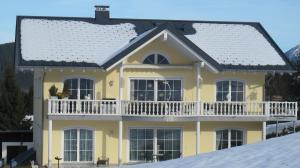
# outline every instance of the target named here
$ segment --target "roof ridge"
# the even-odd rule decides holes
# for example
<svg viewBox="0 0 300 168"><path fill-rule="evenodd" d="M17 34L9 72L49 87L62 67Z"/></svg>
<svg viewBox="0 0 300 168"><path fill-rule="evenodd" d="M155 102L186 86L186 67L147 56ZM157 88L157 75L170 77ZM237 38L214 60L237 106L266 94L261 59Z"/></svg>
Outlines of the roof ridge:
<svg viewBox="0 0 300 168"><path fill-rule="evenodd" d="M110 20L115 21L143 21L162 22L185 22L202 23L206 23L225 24L245 24L249 25L260 24L260 22L241 21L228 21L210 20L196 20L172 19L158 19L144 18L146 19L140 18L110 18ZM55 19L64 20L68 19L73 20L93 20L96 18L92 17L81 17L63 16L41 16L23 15L19 15L16 17L23 19L23 18L40 19Z"/></svg>

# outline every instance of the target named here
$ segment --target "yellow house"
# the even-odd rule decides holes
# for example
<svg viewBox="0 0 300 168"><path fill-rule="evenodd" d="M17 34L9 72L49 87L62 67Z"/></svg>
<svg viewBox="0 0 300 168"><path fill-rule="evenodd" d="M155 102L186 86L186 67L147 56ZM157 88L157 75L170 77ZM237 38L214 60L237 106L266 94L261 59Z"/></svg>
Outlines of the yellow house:
<svg viewBox="0 0 300 168"><path fill-rule="evenodd" d="M278 102L266 101L264 96L265 76L269 73L291 73L295 71L279 48L259 23L240 22L188 21L164 20L118 19L109 17L109 12L106 6L96 6L95 18L52 17L18 16L16 31L16 50L15 65L20 70L34 70L34 146L38 163L50 167L58 162L54 158L62 158L62 164L95 164L99 161L109 160L110 165L168 160L257 142L266 139L266 120L296 120L297 103L293 102ZM54 86L62 93L57 95Z"/></svg>

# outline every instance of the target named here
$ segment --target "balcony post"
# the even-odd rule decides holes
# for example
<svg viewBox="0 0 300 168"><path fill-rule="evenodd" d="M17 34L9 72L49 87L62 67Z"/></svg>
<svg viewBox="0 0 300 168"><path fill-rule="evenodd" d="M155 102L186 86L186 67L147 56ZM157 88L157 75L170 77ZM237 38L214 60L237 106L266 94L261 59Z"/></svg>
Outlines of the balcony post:
<svg viewBox="0 0 300 168"><path fill-rule="evenodd" d="M266 121L263 121L262 126L262 140L265 141L266 139Z"/></svg>
<svg viewBox="0 0 300 168"><path fill-rule="evenodd" d="M201 99L200 86L202 78L201 75L201 69L200 71L201 66L205 65L202 63L204 62L197 62L196 64L195 62L196 72L196 102L197 100L196 107L196 115L198 115L199 116L201 112L200 111L200 103Z"/></svg>
<svg viewBox="0 0 300 168"><path fill-rule="evenodd" d="M196 124L196 154L200 154L200 131L201 127L199 119Z"/></svg>
<svg viewBox="0 0 300 168"><path fill-rule="evenodd" d="M119 131L118 138L118 165L120 166L122 163L122 144L123 128L123 121L121 120L118 121L119 128L118 133Z"/></svg>
<svg viewBox="0 0 300 168"><path fill-rule="evenodd" d="M49 119L48 122L48 167L51 168L52 164L52 120Z"/></svg>
<svg viewBox="0 0 300 168"><path fill-rule="evenodd" d="M121 102L123 99L123 72L124 68L123 63L121 63L119 73L119 97L118 106L117 111L118 109L118 114L121 115L122 109L122 102Z"/></svg>

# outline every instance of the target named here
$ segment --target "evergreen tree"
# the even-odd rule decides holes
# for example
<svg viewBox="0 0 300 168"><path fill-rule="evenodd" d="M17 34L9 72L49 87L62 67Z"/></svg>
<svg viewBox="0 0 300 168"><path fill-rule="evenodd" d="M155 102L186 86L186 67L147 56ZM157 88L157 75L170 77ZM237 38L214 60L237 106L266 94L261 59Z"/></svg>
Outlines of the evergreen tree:
<svg viewBox="0 0 300 168"><path fill-rule="evenodd" d="M15 74L13 69L11 66L7 66L5 70L4 77L0 85L0 130L13 130L26 129L22 123L25 116L25 110L24 95L19 88L16 83Z"/></svg>

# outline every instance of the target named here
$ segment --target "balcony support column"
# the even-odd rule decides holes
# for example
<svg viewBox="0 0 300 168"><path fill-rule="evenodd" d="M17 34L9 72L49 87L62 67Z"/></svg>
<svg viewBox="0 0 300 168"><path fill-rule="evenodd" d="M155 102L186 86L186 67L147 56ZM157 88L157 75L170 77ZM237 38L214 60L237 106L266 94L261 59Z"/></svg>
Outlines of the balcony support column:
<svg viewBox="0 0 300 168"><path fill-rule="evenodd" d="M266 139L266 122L265 120L262 124L262 140L265 141Z"/></svg>
<svg viewBox="0 0 300 168"><path fill-rule="evenodd" d="M118 133L119 133L118 136L118 164L119 166L122 165L122 145L123 129L123 121L121 120L118 121L119 128Z"/></svg>
<svg viewBox="0 0 300 168"><path fill-rule="evenodd" d="M52 120L48 120L48 167L51 168L52 164Z"/></svg>
<svg viewBox="0 0 300 168"><path fill-rule="evenodd" d="M202 79L201 74L201 70L200 68L204 66L204 63L202 62L197 62L196 64L195 62L196 72L196 101L197 99L196 107L196 111L197 109L196 114L199 115L200 115L200 106L201 96L200 87Z"/></svg>
<svg viewBox="0 0 300 168"><path fill-rule="evenodd" d="M121 63L119 71L119 99L117 109L117 113L121 115L122 109L122 102L121 102L123 99L123 75L124 77L123 73L124 69L123 63Z"/></svg>
<svg viewBox="0 0 300 168"><path fill-rule="evenodd" d="M196 126L196 154L200 154L200 130L201 128L200 121L197 121Z"/></svg>

